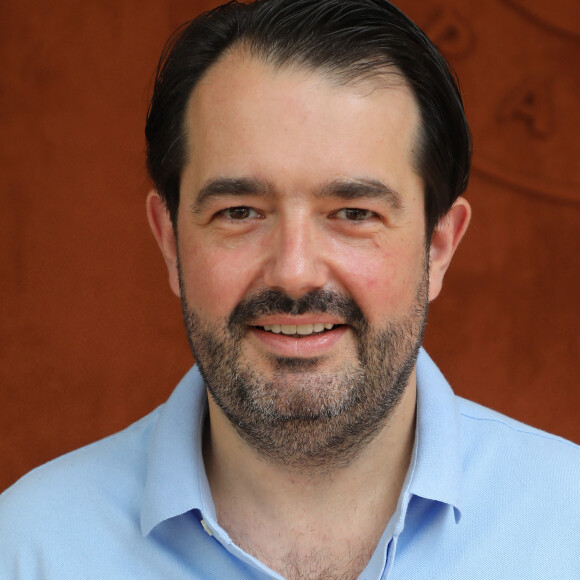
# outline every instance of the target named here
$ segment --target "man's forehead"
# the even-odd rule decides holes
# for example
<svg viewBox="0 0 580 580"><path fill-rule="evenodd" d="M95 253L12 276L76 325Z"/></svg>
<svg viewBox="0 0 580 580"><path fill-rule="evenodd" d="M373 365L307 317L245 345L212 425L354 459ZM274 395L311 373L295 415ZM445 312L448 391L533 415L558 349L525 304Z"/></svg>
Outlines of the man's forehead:
<svg viewBox="0 0 580 580"><path fill-rule="evenodd" d="M327 101L339 102L349 100L367 100L380 101L382 95L395 93L399 95L396 106L405 108L407 117L416 118L416 126L421 122L418 104L412 89L400 71L393 67L377 70L375 74L345 81L338 72L290 62L277 66L238 48L227 51L207 70L190 95L183 122L183 130L188 141L193 133L211 117L212 122L223 120L233 111L232 124L239 118L243 104L248 104L259 120L260 104L265 111L276 99L280 106L276 111L278 119L283 119L296 103L305 104L314 103L320 95ZM384 105L388 108L393 108L393 102L391 97ZM324 114L327 107L323 107L318 113ZM379 101L378 111L383 107Z"/></svg>
<svg viewBox="0 0 580 580"><path fill-rule="evenodd" d="M367 78L345 85L333 84L324 70L310 70L288 66L279 68L245 53L234 51L223 56L207 73L195 90L189 103L184 126L187 141L186 162L183 177L189 172L195 174L195 190L189 189L188 196L198 192L199 204L225 190L263 195L276 192L276 185L287 192L299 187L318 197L325 191L335 197L368 197L379 192L395 208L399 205L397 178L404 166L413 168L419 112L411 91L398 73L376 78ZM288 180L277 170L290 168L294 164ZM380 172L381 166L391 167L388 172ZM381 152L386 156L377 160Z"/></svg>
<svg viewBox="0 0 580 580"><path fill-rule="evenodd" d="M381 90L394 89L403 89L415 100L413 92L403 73L395 65L389 66L365 67L363 71L354 62L351 69L348 64L316 66L307 62L291 60L281 63L275 63L251 52L242 45L225 51L205 72L193 89L189 97L189 107L199 93L204 91L210 85L235 88L240 84L247 85L259 77L262 82L283 82L290 91L294 86L307 81L314 85L346 89L363 96L369 95Z"/></svg>

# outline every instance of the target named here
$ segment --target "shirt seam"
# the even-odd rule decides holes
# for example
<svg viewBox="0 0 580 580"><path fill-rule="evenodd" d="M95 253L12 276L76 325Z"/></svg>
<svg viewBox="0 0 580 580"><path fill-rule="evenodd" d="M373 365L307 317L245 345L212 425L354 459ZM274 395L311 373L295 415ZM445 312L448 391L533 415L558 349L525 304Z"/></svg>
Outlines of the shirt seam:
<svg viewBox="0 0 580 580"><path fill-rule="evenodd" d="M539 431L532 427L526 427L528 428L521 427L519 428L513 425L508 422L493 418L475 416L462 411L460 411L460 416L477 421L486 422L498 424L515 432L547 440L566 445L575 449L580 449L580 446L571 441L556 435Z"/></svg>

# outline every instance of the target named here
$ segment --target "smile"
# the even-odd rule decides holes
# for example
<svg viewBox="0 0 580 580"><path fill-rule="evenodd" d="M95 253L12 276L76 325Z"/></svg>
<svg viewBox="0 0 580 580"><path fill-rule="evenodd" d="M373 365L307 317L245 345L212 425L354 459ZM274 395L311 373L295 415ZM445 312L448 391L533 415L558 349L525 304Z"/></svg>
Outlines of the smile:
<svg viewBox="0 0 580 580"><path fill-rule="evenodd" d="M251 338L272 354L276 356L313 358L329 354L333 348L341 342L343 337L348 331L349 325L339 322L335 323L329 322L312 322L300 324L288 324L274 323L270 320L259 321L270 324L253 325L249 327Z"/></svg>
<svg viewBox="0 0 580 580"><path fill-rule="evenodd" d="M328 330L332 330L336 325L329 323L315 323L313 324L307 324L293 325L279 324L265 325L261 327L264 331L294 337L301 337L321 334Z"/></svg>

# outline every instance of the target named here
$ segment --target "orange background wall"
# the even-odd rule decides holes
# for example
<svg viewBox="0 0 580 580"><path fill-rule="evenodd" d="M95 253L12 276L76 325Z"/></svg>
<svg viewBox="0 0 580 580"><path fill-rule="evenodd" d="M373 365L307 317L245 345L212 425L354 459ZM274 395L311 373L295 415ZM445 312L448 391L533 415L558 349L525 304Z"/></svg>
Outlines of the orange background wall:
<svg viewBox="0 0 580 580"><path fill-rule="evenodd" d="M216 2L137 0L8 0L0 3L0 286L0 490L35 465L122 428L162 403L191 363L177 300L170 294L163 265L145 221L144 201L149 185L145 175L143 127L153 71L165 39L176 26ZM537 0L400 0L398 5L430 33L459 72L475 141L474 173L468 195L475 212L471 229L455 260L442 295L433 306L425 344L458 393L530 423L580 442L578 372L580 355L578 289L579 285L580 149L580 19L577 0Z"/></svg>

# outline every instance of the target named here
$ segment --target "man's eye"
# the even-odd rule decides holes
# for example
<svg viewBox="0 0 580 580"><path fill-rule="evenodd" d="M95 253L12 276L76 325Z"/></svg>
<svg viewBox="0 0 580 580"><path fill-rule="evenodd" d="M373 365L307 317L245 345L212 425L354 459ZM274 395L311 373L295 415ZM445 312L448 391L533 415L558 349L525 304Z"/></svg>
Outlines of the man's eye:
<svg viewBox="0 0 580 580"><path fill-rule="evenodd" d="M376 215L370 210L361 209L355 208L344 208L335 213L336 217L347 220L352 221L363 221L368 219Z"/></svg>
<svg viewBox="0 0 580 580"><path fill-rule="evenodd" d="M249 207L242 206L225 209L222 213L228 218L234 220L243 220L254 217L258 217L259 215L257 211Z"/></svg>

